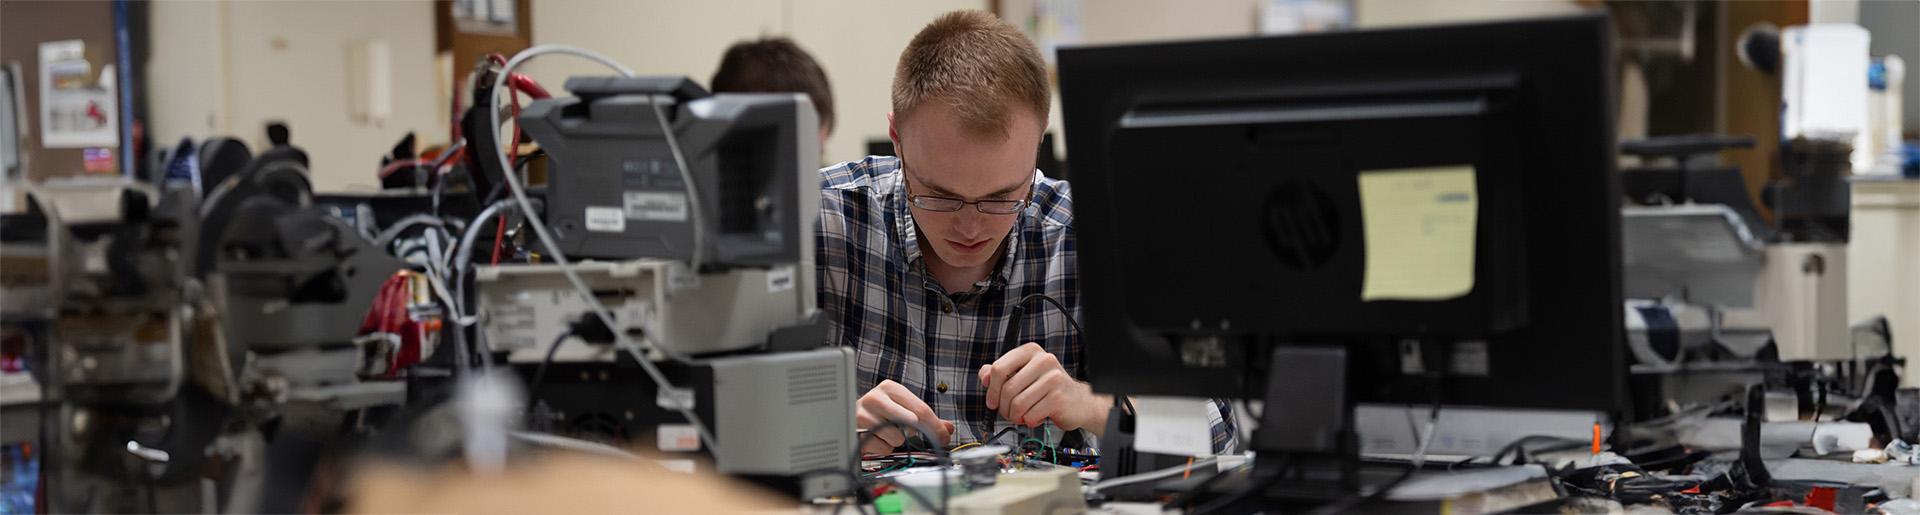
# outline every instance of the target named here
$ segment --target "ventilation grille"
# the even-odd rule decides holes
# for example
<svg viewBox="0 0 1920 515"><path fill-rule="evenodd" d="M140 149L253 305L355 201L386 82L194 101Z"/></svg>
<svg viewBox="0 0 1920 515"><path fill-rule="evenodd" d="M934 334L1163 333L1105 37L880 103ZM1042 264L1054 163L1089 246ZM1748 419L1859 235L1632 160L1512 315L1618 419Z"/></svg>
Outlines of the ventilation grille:
<svg viewBox="0 0 1920 515"><path fill-rule="evenodd" d="M790 450L790 455L792 470L803 471L844 468L850 450L841 448L842 442L830 439L814 442L794 445Z"/></svg>
<svg viewBox="0 0 1920 515"><path fill-rule="evenodd" d="M845 385L841 383L840 365L835 364L820 365L790 369L787 384L789 396L789 405L797 405L841 400L845 390Z"/></svg>

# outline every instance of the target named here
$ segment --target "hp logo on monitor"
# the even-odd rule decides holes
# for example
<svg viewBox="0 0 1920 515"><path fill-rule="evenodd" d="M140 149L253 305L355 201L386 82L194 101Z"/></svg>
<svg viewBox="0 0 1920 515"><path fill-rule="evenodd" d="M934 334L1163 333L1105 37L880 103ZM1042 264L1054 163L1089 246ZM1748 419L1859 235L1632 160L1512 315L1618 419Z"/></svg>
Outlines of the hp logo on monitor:
<svg viewBox="0 0 1920 515"><path fill-rule="evenodd" d="M1280 262L1294 269L1320 268L1328 262L1339 247L1341 235L1339 213L1327 192L1316 184L1294 180L1282 183L1267 196L1261 211L1261 226L1266 241Z"/></svg>

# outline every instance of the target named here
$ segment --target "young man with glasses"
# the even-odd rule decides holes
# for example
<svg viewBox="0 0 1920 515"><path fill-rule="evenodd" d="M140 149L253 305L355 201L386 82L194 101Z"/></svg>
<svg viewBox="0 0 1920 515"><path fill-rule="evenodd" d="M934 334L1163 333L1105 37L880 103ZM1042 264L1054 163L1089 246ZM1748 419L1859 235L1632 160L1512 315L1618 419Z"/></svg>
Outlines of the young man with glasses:
<svg viewBox="0 0 1920 515"><path fill-rule="evenodd" d="M831 324L831 341L857 348L860 397L857 414L863 453L882 453L906 444L908 435L893 423L923 427L932 446L998 439L995 443L1018 443L1002 434L1021 426L1029 436L1056 440L1068 430L1102 434L1114 397L1095 393L1083 380L1083 343L1067 318L1080 315L1070 185L1042 175L1034 168L1051 101L1049 75L1035 46L1013 26L984 11L957 11L936 19L915 36L901 55L892 88L889 134L899 157L872 157L824 168L818 250L820 305ZM1014 307L1025 298L1016 347L1001 348ZM1216 449L1230 447L1233 435L1217 412L1214 434ZM1063 305L1057 309L1034 296L1049 297Z"/></svg>

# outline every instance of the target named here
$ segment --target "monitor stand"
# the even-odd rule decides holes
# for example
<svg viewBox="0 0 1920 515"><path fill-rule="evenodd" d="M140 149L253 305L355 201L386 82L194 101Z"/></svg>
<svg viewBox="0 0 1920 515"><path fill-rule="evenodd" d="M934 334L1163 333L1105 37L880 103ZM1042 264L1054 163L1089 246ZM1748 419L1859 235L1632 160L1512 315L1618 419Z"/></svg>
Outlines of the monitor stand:
<svg viewBox="0 0 1920 515"><path fill-rule="evenodd" d="M1289 345L1273 347L1267 369L1268 378L1259 428L1254 433L1251 447L1258 455L1250 480L1264 484L1267 497L1320 499L1348 497L1360 492L1363 481L1360 473L1358 436L1353 422L1353 403L1348 393L1348 351L1341 346Z"/></svg>
<svg viewBox="0 0 1920 515"><path fill-rule="evenodd" d="M1312 345L1274 347L1269 359L1260 424L1249 443L1258 456L1250 470L1222 471L1223 477L1199 476L1161 484L1158 490L1198 501L1191 505L1199 512L1242 512L1253 506L1295 508L1307 508L1356 497L1393 481L1405 467L1361 466L1357 433L1353 423L1353 405L1348 394L1348 357L1345 347ZM1204 491L1189 495L1196 488Z"/></svg>

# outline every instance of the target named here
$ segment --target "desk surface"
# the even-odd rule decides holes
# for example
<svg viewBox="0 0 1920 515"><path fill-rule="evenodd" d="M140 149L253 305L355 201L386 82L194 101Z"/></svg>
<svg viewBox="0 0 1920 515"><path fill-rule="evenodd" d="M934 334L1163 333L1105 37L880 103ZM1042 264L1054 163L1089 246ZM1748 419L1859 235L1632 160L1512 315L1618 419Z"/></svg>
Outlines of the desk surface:
<svg viewBox="0 0 1920 515"><path fill-rule="evenodd" d="M1862 485L1876 486L1883 489L1892 497L1910 497L1916 477L1920 479L1920 466L1885 464L1866 464L1826 460L1786 458L1765 461L1767 468L1774 478L1786 480L1815 480L1836 481Z"/></svg>

